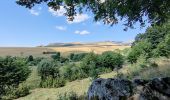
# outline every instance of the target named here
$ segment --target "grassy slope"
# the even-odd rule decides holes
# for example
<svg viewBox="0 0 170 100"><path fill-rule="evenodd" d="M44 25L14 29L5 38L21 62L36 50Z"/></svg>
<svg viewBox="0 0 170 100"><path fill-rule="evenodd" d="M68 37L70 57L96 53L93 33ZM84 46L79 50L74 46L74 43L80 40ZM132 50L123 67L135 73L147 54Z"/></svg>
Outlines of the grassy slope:
<svg viewBox="0 0 170 100"><path fill-rule="evenodd" d="M17 100L56 100L57 96L58 95L63 93L68 92L74 91L75 92L79 95L81 95L87 92L88 88L91 83L89 79L90 78L86 78L86 79L74 81L72 82L68 82L66 85L66 86L59 88L37 88L32 90L30 95L29 95L25 97L20 98ZM156 77L166 76L170 76L170 60L161 61L163 60L159 61L156 62L159 64L159 67L155 69L151 68L148 70L138 72L141 73L138 75L143 76L140 78L144 78L146 79ZM112 73L109 73L101 75L101 78L111 78L115 76L116 75L115 72L110 72ZM136 67L130 66L125 66L127 67L122 68L120 72L127 74L127 70L132 69L136 69ZM33 71L33 76L30 77L35 77L35 79L34 78L28 80L31 84L32 80L34 84L36 79L38 80L38 78L35 76L34 76L36 71ZM38 81L36 83L37 85L38 83Z"/></svg>
<svg viewBox="0 0 170 100"><path fill-rule="evenodd" d="M76 44L69 46L65 46L49 47L0 47L0 56L9 56L7 55L14 56L23 56L34 55L36 57L48 57L51 55L44 55L43 52L56 51L60 52L65 55L70 54L72 52L89 52L94 51L96 53L101 53L105 51L112 51L116 49L120 49L121 50L125 48L129 48L130 46L125 45L121 45L112 43L103 42L103 43L84 44L80 45Z"/></svg>
<svg viewBox="0 0 170 100"><path fill-rule="evenodd" d="M54 53L54 50L50 49L51 48L41 47L0 47L0 56L2 56L2 57L10 55L11 56L21 56L25 57L26 56L33 55L35 57L49 57L49 55L45 55L42 53L48 51L52 52L53 51Z"/></svg>

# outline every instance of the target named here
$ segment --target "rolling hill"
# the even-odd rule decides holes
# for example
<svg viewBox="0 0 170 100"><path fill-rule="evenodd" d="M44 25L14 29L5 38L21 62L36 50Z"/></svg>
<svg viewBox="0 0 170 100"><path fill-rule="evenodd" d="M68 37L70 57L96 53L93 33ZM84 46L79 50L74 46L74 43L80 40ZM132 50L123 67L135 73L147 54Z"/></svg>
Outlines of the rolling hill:
<svg viewBox="0 0 170 100"><path fill-rule="evenodd" d="M79 42L67 43L52 43L46 46L30 47L0 47L0 56L24 56L33 55L37 57L49 57L49 55L45 54L42 53L44 52L60 52L66 55L72 52L76 53L79 52L92 52L92 51L96 53L101 53L105 51L112 51L118 49L122 50L122 49L131 47L130 46L130 43L117 42L111 41L106 41L102 42L95 42L83 43Z"/></svg>

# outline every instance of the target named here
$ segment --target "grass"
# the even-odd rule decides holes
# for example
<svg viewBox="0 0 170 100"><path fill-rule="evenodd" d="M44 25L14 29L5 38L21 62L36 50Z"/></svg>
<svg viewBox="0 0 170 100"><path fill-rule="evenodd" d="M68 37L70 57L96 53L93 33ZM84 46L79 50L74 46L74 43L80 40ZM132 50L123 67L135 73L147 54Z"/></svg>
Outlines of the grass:
<svg viewBox="0 0 170 100"><path fill-rule="evenodd" d="M12 56L27 57L25 56L33 55L35 57L50 57L50 55L45 55L42 53L47 51L50 52L48 51L52 52L53 51L54 53L54 50L49 48L43 47L0 47L0 55L1 57L10 56L8 55Z"/></svg>
<svg viewBox="0 0 170 100"><path fill-rule="evenodd" d="M34 55L36 57L50 57L50 55L44 55L43 52L53 52L55 51L60 52L63 54L61 55L66 55L66 56L71 53L74 53L79 52L77 53L84 52L90 52L92 51L96 53L101 53L105 51L112 51L116 49L120 49L121 50L125 48L129 48L131 46L123 45L116 44L112 43L103 42L99 43L85 44L80 45L76 44L69 46L65 46L49 47L1 47L0 50L0 56L2 56L2 57L10 55L11 56L21 56L26 57L24 56Z"/></svg>
<svg viewBox="0 0 170 100"><path fill-rule="evenodd" d="M87 92L88 89L91 83L90 79L88 78L86 78L82 80L78 80L71 82L67 82L66 86L58 88L38 88L31 90L31 94L27 96L23 97L22 97L16 100L56 100L56 99L59 95L60 94L64 94L66 92L74 92L79 95L82 95ZM27 83L28 86L33 86L33 84L34 84L38 85L39 81L39 78L37 77L35 68L33 68L33 70L32 74L29 78L26 83ZM102 78L111 78L116 74L113 72L109 73L105 74L99 76Z"/></svg>
<svg viewBox="0 0 170 100"><path fill-rule="evenodd" d="M59 88L38 88L31 90L31 94L21 98L17 99L18 100L56 100L59 95L68 92L75 92L78 96L82 95L87 92L88 89L91 83L90 79L88 78L86 78L82 80L78 80L71 82L67 82L66 86ZM130 76L133 78L137 78L135 77L147 79L157 77L170 76L170 60L164 59L160 59L162 60L156 60L159 66L156 68L149 68L146 70L141 69L140 66L136 65L130 66L132 65L125 66L120 70L121 74L122 72L124 76L127 76L131 74L128 73L132 73L135 72L136 70L137 75L133 75L133 74ZM38 81L39 79L36 74L36 70L34 68L32 75L27 81L27 83L32 84L38 84ZM100 75L101 78L112 78L116 76L116 72L112 72Z"/></svg>

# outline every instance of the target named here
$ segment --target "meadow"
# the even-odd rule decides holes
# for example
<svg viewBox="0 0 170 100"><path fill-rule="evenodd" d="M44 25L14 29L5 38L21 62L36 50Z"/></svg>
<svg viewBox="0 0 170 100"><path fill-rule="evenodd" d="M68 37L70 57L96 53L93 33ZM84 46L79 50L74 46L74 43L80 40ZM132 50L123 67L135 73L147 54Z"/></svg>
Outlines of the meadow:
<svg viewBox="0 0 170 100"><path fill-rule="evenodd" d="M68 82L64 87L56 88L36 88L32 90L30 94L24 97L17 99L15 100L56 100L60 94L68 93L70 92L74 92L80 96L86 94L89 87L92 81L91 82L90 78L85 78L85 79L73 81L74 82ZM138 78L149 79L157 77L161 77L170 76L170 59L160 58L162 59L156 59L156 63L157 62L159 66L156 68L153 67L153 68L142 69L138 69L138 71L139 75L131 75L132 78ZM34 66L32 70L33 70L31 76L27 79L26 83L27 85L38 84L37 82L41 81L40 80L40 79L37 75L36 67ZM132 65L134 66L129 65L125 65L120 71L125 76L129 75L129 73L131 73L135 72L138 65ZM100 78L116 78L116 71L113 71L108 73L100 75Z"/></svg>

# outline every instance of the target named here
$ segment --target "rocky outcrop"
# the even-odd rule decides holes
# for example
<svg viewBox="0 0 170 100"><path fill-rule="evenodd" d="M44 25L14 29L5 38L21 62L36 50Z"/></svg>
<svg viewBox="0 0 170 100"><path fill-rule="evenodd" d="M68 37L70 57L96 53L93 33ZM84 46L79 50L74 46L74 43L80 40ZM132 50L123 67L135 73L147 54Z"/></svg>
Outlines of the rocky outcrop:
<svg viewBox="0 0 170 100"><path fill-rule="evenodd" d="M131 81L123 79L111 79L113 78L105 79L96 79L89 88L88 93L88 99L91 100L170 100L170 77L165 77L167 78L157 78L150 80L134 79L136 80Z"/></svg>

